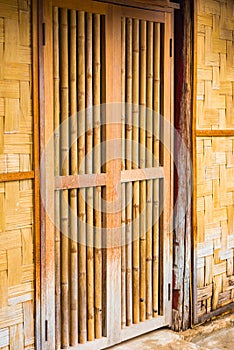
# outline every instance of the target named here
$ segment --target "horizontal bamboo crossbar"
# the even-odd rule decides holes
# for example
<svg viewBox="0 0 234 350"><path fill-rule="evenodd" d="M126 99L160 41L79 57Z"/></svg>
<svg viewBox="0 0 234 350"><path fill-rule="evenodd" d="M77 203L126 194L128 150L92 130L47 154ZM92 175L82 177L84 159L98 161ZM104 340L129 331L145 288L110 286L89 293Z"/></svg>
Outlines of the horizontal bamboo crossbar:
<svg viewBox="0 0 234 350"><path fill-rule="evenodd" d="M0 174L0 182L4 182L15 181L25 180L34 179L35 176L34 171L29 171L27 172L16 172L10 173Z"/></svg>
<svg viewBox="0 0 234 350"><path fill-rule="evenodd" d="M92 187L101 186L105 186L106 184L106 174L101 173L103 174L88 174L80 175L60 176L56 176L55 179L55 190L71 189L82 188Z"/></svg>
<svg viewBox="0 0 234 350"><path fill-rule="evenodd" d="M230 136L234 136L234 130L224 129L222 129L217 130L196 130L196 132L195 132L197 137L219 137Z"/></svg>
<svg viewBox="0 0 234 350"><path fill-rule="evenodd" d="M135 169L129 170L125 170L121 172L121 181L122 183L132 181L138 181L155 179L164 178L164 172L163 167L151 167L153 168Z"/></svg>

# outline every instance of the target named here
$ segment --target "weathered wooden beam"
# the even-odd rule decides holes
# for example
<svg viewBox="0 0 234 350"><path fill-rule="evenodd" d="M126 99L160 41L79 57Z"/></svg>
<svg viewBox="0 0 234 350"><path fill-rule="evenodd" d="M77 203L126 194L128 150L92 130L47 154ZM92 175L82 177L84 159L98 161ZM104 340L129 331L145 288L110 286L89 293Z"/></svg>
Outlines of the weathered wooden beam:
<svg viewBox="0 0 234 350"><path fill-rule="evenodd" d="M173 308L173 319L172 328L177 331L187 329L190 325L190 315L191 311L190 306L191 250L192 220L191 209L192 185L192 173L190 156L192 151L192 53L192 30L191 7L191 1L182 1L181 11L175 15L176 23L176 30L175 37L178 41L175 43L176 51L176 73L175 77L176 85L176 101L175 105L178 106L175 111L175 126L179 135L175 139L176 174L175 179L175 186L176 190L175 197L175 207L174 252L174 265L173 269L174 273Z"/></svg>

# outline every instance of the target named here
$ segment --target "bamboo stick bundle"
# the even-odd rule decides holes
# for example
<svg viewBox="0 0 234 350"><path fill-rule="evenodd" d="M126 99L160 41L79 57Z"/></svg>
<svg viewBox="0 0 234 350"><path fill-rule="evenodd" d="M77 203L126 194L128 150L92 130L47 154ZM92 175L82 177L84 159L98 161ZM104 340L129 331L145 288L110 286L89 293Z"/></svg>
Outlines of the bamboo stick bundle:
<svg viewBox="0 0 234 350"><path fill-rule="evenodd" d="M94 18L94 38L93 43L94 66L94 74L93 78L94 82L94 94L93 98L94 104L94 114L93 118L94 128L94 173L101 173L101 151L99 147L101 143L101 122L100 118L101 88L101 46L100 37L101 33L100 26L100 15L95 13ZM95 311L95 338L102 338L102 311L103 307L102 296L102 250L101 219L102 221L101 212L101 187L99 186L95 188L94 197L94 205L95 209L94 213L95 231L94 242L95 240Z"/></svg>
<svg viewBox="0 0 234 350"><path fill-rule="evenodd" d="M140 60L141 64L140 81L140 146L141 144L140 153L140 167L145 168L146 131L146 109L145 111L146 103L146 21L141 20L140 25ZM140 252L141 256L140 261L140 320L145 322L146 314L146 212L145 208L146 204L146 180L140 182L140 248Z"/></svg>
<svg viewBox="0 0 234 350"><path fill-rule="evenodd" d="M128 18L127 21L127 34L126 38L127 42L126 59L127 60L126 65L127 65L126 70L126 103L127 101L126 110L126 169L131 171L132 165L132 19ZM126 185L126 225L126 289L126 325L129 326L132 324L132 183L128 182Z"/></svg>
<svg viewBox="0 0 234 350"><path fill-rule="evenodd" d="M69 175L69 135L68 128L69 106L68 79L68 16L67 9L60 9L60 54L61 60L60 65L61 85L60 97L61 95L61 120L62 124L61 137L61 151L63 163L61 164L62 168L62 175ZM67 348L69 345L69 276L68 269L69 271L68 260L69 253L68 240L68 190L63 190L62 194L61 209L61 225L62 237L61 241L62 245L61 250L61 282L62 286L61 295L61 306L62 310L61 317L62 328L61 335L61 346Z"/></svg>
<svg viewBox="0 0 234 350"><path fill-rule="evenodd" d="M70 270L71 272L71 305L70 334L71 338L70 345L75 346L78 342L78 263L77 230L77 190L73 188L70 192L70 206L71 210L70 221L70 231L71 243L70 241L71 258L70 262L71 266ZM71 9L70 14L70 30L69 34L70 38L70 112L71 116L73 116L70 124L71 146L71 171L72 175L76 175L78 173L77 154L77 124L75 116L77 112L77 83L76 48L77 44L76 29L76 11Z"/></svg>
<svg viewBox="0 0 234 350"><path fill-rule="evenodd" d="M125 204L126 206L125 197L125 184L122 184L121 187L122 209L122 220L121 218L122 226L122 234L121 257L121 326L124 327L126 326L126 239L125 235L126 223L126 211ZM121 31L121 37L122 43L121 47L122 55L121 66L122 82L121 93L122 99L121 97L122 105L122 165L121 169L125 171L125 96L126 92L125 85L126 73L125 75L126 57L126 18L122 16Z"/></svg>
<svg viewBox="0 0 234 350"><path fill-rule="evenodd" d="M79 303L78 307L79 313L79 342L82 344L86 342L87 338L87 292L86 281L87 277L86 264L86 232L85 223L86 219L85 196L85 189L79 189L78 194L79 237L78 253L79 275L79 287L78 291L79 295ZM78 120L79 129L78 151L79 171L80 175L85 173L85 165L84 161L85 151L85 13L81 10L78 14L78 53L79 51L78 60L78 107L79 115Z"/></svg>
<svg viewBox="0 0 234 350"><path fill-rule="evenodd" d="M93 147L93 111L92 113L93 97L92 88L93 84L92 67L93 59L92 36L92 14L88 13L86 19L86 32L87 30L86 39L86 131L86 151L88 156L86 158L86 173L91 175L93 168L93 160L91 156ZM94 328L94 243L93 220L93 187L87 189L87 257L87 281L88 313L88 340L90 341L94 340L95 335Z"/></svg>
<svg viewBox="0 0 234 350"><path fill-rule="evenodd" d="M160 23L154 23L154 68L153 66L154 74L154 97L153 101L154 117L154 139L153 143L154 165L156 168L159 164L159 144L158 140L159 136L159 130L160 98ZM159 302L159 297L158 293L159 287L159 181L154 179L153 190L153 253L153 298L152 302L153 310L153 315L155 318L158 314Z"/></svg>
<svg viewBox="0 0 234 350"><path fill-rule="evenodd" d="M139 290L140 280L139 276L140 268L139 243L139 208L140 204L139 199L139 192L140 188L139 181L135 181L133 185L133 321L135 324L139 323L139 303L140 297ZM139 88L139 20L135 19L133 21L133 98L133 163L133 169L137 169L139 166L139 150L138 146L139 140Z"/></svg>
<svg viewBox="0 0 234 350"><path fill-rule="evenodd" d="M147 148L146 165L147 168L151 168L153 164L152 160L153 146L153 115L152 111L153 105L153 22L148 22L147 25L147 104L146 102L147 110L147 133L146 137L147 141L146 144ZM148 179L147 184L147 194L146 198L147 204L146 212L147 218L146 248L146 313L147 319L152 319L152 222L152 212L153 208L152 204L153 188L153 181Z"/></svg>
<svg viewBox="0 0 234 350"><path fill-rule="evenodd" d="M60 94L59 87L59 27L58 8L54 6L53 13L53 30L54 44L53 48L54 56L53 63L54 85L54 127L55 131L54 148L55 173L55 177L60 175L60 134L59 130L60 120L60 105L59 98ZM61 285L60 286L61 280L60 276L61 270L60 251L61 247L60 234L60 191L55 191L55 321L55 328L56 348L61 348Z"/></svg>

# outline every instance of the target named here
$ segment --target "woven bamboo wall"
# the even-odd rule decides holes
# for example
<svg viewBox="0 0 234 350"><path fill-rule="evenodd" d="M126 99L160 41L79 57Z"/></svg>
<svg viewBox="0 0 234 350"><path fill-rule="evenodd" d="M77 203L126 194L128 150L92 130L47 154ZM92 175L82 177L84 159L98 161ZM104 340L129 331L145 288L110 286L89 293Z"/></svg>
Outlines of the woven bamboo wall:
<svg viewBox="0 0 234 350"><path fill-rule="evenodd" d="M234 44L233 40L234 28L234 2L230 0L215 1L211 0L197 0L197 107L196 119L197 135L196 139L197 171L197 278L197 314L199 318L229 303L234 301L234 199L234 136L234 88ZM213 130L219 130L217 135L212 137ZM224 133L228 130L233 130L229 135Z"/></svg>
<svg viewBox="0 0 234 350"><path fill-rule="evenodd" d="M34 349L34 287L33 242L33 184L31 180L22 181L0 182L0 189L0 349ZM32 135L33 125L31 95L31 44L30 21L30 0L0 0L0 174L4 173L28 171L32 169Z"/></svg>

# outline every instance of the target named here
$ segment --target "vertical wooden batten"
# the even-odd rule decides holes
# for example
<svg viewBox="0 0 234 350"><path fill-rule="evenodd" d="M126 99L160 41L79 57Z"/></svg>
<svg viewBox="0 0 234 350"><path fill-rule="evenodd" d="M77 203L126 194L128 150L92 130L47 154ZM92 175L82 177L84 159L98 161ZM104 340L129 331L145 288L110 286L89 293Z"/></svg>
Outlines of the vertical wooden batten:
<svg viewBox="0 0 234 350"><path fill-rule="evenodd" d="M55 295L54 284L55 280L54 257L54 226L45 208L50 208L50 212L54 213L54 165L53 152L49 153L46 147L53 133L54 128L53 121L53 77L52 25L52 4L50 0L49 1L39 1L39 41L38 45L39 49L39 97L40 119L40 150L41 156L45 151L45 163L41 166L40 181L40 189L43 200L41 207L41 255L43 258L41 261L41 342L43 349L51 349L55 348L55 325L54 321L55 309Z"/></svg>
<svg viewBox="0 0 234 350"><path fill-rule="evenodd" d="M121 187L120 183L121 179L121 107L119 103L121 100L121 64L118 63L121 62L121 19L118 8L110 7L108 15L106 18L106 51L106 85L105 89L106 93L106 100L108 103L106 113L106 139L114 143L115 147L110 147L107 154L106 172L107 176L106 191L106 201L108 205L113 212L106 213L106 227L111 233L107 235L106 240L107 247L106 252L106 272L107 294L106 309L113 312L107 312L106 326L107 328L107 336L114 342L119 342L121 329L121 308L119 295L121 295L121 251L120 246L121 238L121 210L118 211L116 204L117 198L121 198Z"/></svg>
<svg viewBox="0 0 234 350"><path fill-rule="evenodd" d="M33 105L34 127L34 219L35 249L35 324L36 346L37 349L40 349L41 345L41 257L40 253L41 249L40 222L40 171L39 164L40 160L39 143L39 130L40 126L39 119L39 96L38 63L38 18L38 0L33 0L32 5L32 43L33 49L32 53L33 65Z"/></svg>

